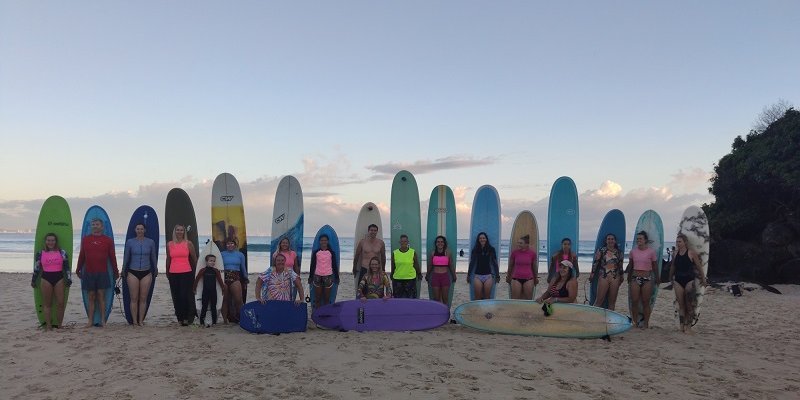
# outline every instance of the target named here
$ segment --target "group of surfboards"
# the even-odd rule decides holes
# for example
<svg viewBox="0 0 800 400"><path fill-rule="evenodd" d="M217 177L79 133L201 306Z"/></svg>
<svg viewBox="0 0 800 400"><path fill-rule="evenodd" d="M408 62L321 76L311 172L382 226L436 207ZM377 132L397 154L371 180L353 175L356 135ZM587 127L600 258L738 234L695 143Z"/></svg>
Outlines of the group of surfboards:
<svg viewBox="0 0 800 400"><path fill-rule="evenodd" d="M463 303L452 312L456 322L479 330L513 334L567 337L601 337L623 332L632 326L631 318L610 310L579 304L553 304L546 316L531 300L496 300L493 285L490 299ZM352 300L336 302L338 283L335 283L324 306L315 309L312 318L318 327L339 330L411 330L430 329L447 323L451 318L450 305L430 300L414 299ZM206 247L204 253L218 252L225 243L233 241L247 258L247 242L243 203L239 184L231 174L223 173L216 178L212 187L212 239L217 249ZM303 252L304 215L302 190L296 178L287 175L278 184L273 211L270 250L274 255L283 239L287 238L300 266ZM409 171L399 171L392 182L390 212L391 251L398 249L401 235L407 236L410 248L421 250L421 226L419 193L415 177ZM246 330L261 334L306 331L307 308L290 302L251 302L245 304L237 317L230 309L225 311ZM561 243L562 238L578 238L578 196L574 182L569 177L560 177L553 185L549 202L547 243ZM68 204L62 197L52 196L43 203L37 226L35 245L36 253L43 249L47 233L56 235L71 265L72 219ZM489 184L478 188L472 207L470 238L472 249L479 232L484 232L494 248L499 250L501 218L500 200L496 189ZM456 238L456 209L452 190L447 185L438 185L432 191L429 203L427 230L427 249L432 250L436 236ZM165 232L172 232L176 224L186 227L186 239L193 243L195 251L200 250L195 212L188 194L179 187L168 192L165 210ZM703 272L707 271L708 255L708 223L701 209L691 206L684 214L678 230L689 237L689 245L701 256ZM148 237L158 245L159 226L155 211L148 205L133 211L126 239L134 238L136 225L145 224ZM42 326L61 326L63 315L53 306L49 307L50 315L44 315L44 297L56 304L56 295L43 296L41 278L35 275L33 285L37 315ZM663 246L663 228L657 213L650 209L641 216L636 232L646 231L660 256ZM368 225L379 226L379 237L383 238L380 212L374 203L366 203L359 213L354 237L357 241L366 237ZM511 244L527 234L531 243L539 243L539 233L535 218L530 211L523 211L516 218L511 236ZM624 215L618 210L611 210L598 231L598 249L608 233L625 238ZM92 220L102 220L105 235L114 238L108 214L100 206L93 206L86 212L81 237L89 235ZM325 224L316 234L312 251L318 249L320 236L326 236L339 264L339 240L334 228ZM104 310L95 308L94 323L98 324L110 316L115 290L105 290ZM133 322L126 279L121 279L125 317L129 323ZM700 285L693 318L696 322L703 290ZM242 299L246 302L247 284L246 272L242 277ZM155 283L153 278L146 303L148 308ZM455 285L451 283L447 299L451 304ZM69 286L63 288L63 305L68 298ZM88 314L88 295L82 289L84 304ZM114 270L109 262L108 277L113 281ZM451 252L451 266L455 269L455 252ZM64 279L69 278L70 268L65 268ZM550 246L551 257L559 248ZM313 299L314 289L309 285L309 293ZM416 291L419 298L421 278ZM656 301L654 292L649 302ZM552 264L549 273L555 272ZM474 294L470 285L471 300Z"/></svg>

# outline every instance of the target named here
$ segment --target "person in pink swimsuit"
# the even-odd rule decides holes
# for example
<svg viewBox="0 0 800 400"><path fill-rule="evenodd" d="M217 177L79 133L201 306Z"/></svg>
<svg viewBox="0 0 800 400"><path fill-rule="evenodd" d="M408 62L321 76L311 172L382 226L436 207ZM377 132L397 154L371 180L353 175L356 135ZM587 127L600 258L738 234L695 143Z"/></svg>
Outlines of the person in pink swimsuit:
<svg viewBox="0 0 800 400"><path fill-rule="evenodd" d="M431 287L433 296L431 300L442 302L444 304L449 305L449 291L451 284L456 282L455 266L451 264L451 254L448 248L447 239L443 236L436 236L434 243L434 251L429 253L428 268L426 275L426 279Z"/></svg>
<svg viewBox="0 0 800 400"><path fill-rule="evenodd" d="M538 271L538 262L537 253L530 248L530 235L523 235L517 242L517 249L513 250L509 256L506 278L506 282L511 285L511 299L532 300L535 286L539 283L536 275Z"/></svg>
<svg viewBox="0 0 800 400"><path fill-rule="evenodd" d="M659 273L657 264L655 251L648 246L649 240L646 231L641 231L636 234L636 247L632 249L629 255L629 263L627 267L628 273L629 291L631 298L631 316L634 324L638 324L639 318L639 309L636 305L641 301L644 320L639 327L645 329L649 327L649 320L652 312L650 304L650 299L653 292L654 286L658 284L658 279Z"/></svg>
<svg viewBox="0 0 800 400"><path fill-rule="evenodd" d="M44 248L35 255L34 275L31 284L35 289L39 277L42 277L39 283L42 297L42 313L45 317L44 329L48 331L54 328L59 328L63 321L65 306L65 287L71 286L71 280L69 279L70 261L66 252L59 247L57 237L54 233L47 233L44 239ZM51 310L54 297L57 317L57 324L51 324Z"/></svg>
<svg viewBox="0 0 800 400"><path fill-rule="evenodd" d="M186 238L186 230L184 225L179 224L174 227L171 241L167 243L166 254L166 271L170 286L176 318L182 326L188 326L196 314L195 303L193 292L194 274L192 266L197 264L197 257L193 243Z"/></svg>
<svg viewBox="0 0 800 400"><path fill-rule="evenodd" d="M297 255L295 251L291 249L291 245L288 238L284 237L284 238L280 240L277 252L272 255L273 263L275 262L275 258L278 253L284 255L285 261L285 265L293 269L296 274L300 275L300 267Z"/></svg>
<svg viewBox="0 0 800 400"><path fill-rule="evenodd" d="M330 303L331 290L333 289L333 285L339 283L339 267L337 263L336 253L329 247L329 237L323 233L319 238L319 249L312 254L311 261L309 279L309 284L313 286L315 298L315 304L311 304L314 309Z"/></svg>
<svg viewBox="0 0 800 400"><path fill-rule="evenodd" d="M578 277L580 273L578 263L577 253L571 251L571 238L563 238L561 242L561 249L550 259L550 263L552 270L557 271L560 267L562 261L569 261L573 266L575 277ZM551 285L558 277L556 273L548 284Z"/></svg>

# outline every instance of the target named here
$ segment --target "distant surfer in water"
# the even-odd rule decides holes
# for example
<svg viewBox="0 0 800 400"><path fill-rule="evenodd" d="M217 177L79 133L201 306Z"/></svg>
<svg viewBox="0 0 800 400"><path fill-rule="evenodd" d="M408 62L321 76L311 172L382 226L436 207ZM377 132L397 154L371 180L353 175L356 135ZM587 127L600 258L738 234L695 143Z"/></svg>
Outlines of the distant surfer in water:
<svg viewBox="0 0 800 400"><path fill-rule="evenodd" d="M169 282L174 305L176 318L182 326L188 326L196 311L192 287L194 280L194 275L192 269L192 265L196 265L197 258L193 243L186 239L186 229L184 225L178 224L173 227L172 240L167 245L166 250L167 254L166 271Z"/></svg>
<svg viewBox="0 0 800 400"><path fill-rule="evenodd" d="M597 250L589 280L597 279L597 295L593 306L602 307L608 296L608 309L614 310L618 294L619 288L624 281L624 276L622 265L624 256L618 246L616 236L610 233L606 235L606 245Z"/></svg>
<svg viewBox="0 0 800 400"><path fill-rule="evenodd" d="M357 294L357 298L365 301L368 299L388 299L392 298L392 284L390 278L381 268L381 260L377 257L373 257L370 261L368 271L359 282Z"/></svg>
<svg viewBox="0 0 800 400"><path fill-rule="evenodd" d="M109 278L107 269L109 264L113 267L114 279L120 277L116 259L113 239L103 234L104 226L100 219L92 219L91 224L91 234L84 237L81 242L80 252L76 269L76 274L81 280L82 290L86 290L88 294L88 322L86 327L91 327L94 323L93 318L96 307L99 307L101 317L100 328L106 325L106 317L105 290L111 290L113 283Z"/></svg>
<svg viewBox="0 0 800 400"><path fill-rule="evenodd" d="M126 279L130 300L130 312L133 325L141 326L144 320L147 309L147 302L152 281L157 276L157 254L158 250L153 240L145 236L146 230L144 223L139 222L134 227L135 237L126 240L123 259L123 279Z"/></svg>
<svg viewBox="0 0 800 400"><path fill-rule="evenodd" d="M561 242L561 247L559 251L550 258L550 270L558 271L561 261L569 261L573 266L577 278L580 274L577 254L571 250L571 238L563 238ZM552 285L553 281L558 278L555 275L548 285Z"/></svg>
<svg viewBox="0 0 800 400"><path fill-rule="evenodd" d="M431 300L438 301L448 305L449 303L449 290L452 282L456 282L455 266L451 264L451 255L445 236L436 236L434 243L434 251L430 253L428 264L428 270L426 275L426 279L432 288L433 297Z"/></svg>
<svg viewBox="0 0 800 400"><path fill-rule="evenodd" d="M400 237L400 248L393 251L391 255L391 259L392 279L394 287L394 298L419 298L416 288L416 282L422 277L419 259L415 249L409 247L409 237L403 233Z"/></svg>
<svg viewBox="0 0 800 400"><path fill-rule="evenodd" d="M31 286L35 288L37 284L37 278L42 277L39 282L42 299L42 314L45 320L43 327L48 331L52 328L57 328L62 325L65 307L65 286L71 286L71 281L68 276L70 267L70 261L66 252L59 247L57 237L54 233L47 233L44 239L44 248L36 253L35 258L34 273ZM51 306L55 296L57 323L52 325L51 312Z"/></svg>
<svg viewBox="0 0 800 400"><path fill-rule="evenodd" d="M225 323L229 321L235 322L239 320L239 317L243 303L243 294L242 285L247 283L247 272L246 259L244 255L238 248L238 244L235 239L229 238L226 242L226 250L221 253L224 270L224 292L222 302L222 316Z"/></svg>
<svg viewBox="0 0 800 400"><path fill-rule="evenodd" d="M681 325L681 331L691 333L692 327L696 322L697 316L695 312L695 308L697 304L697 290L695 279L699 279L701 285L705 286L707 282L701 266L702 263L697 253L692 249L688 248L688 238L682 233L677 235L676 242L677 249L673 252L674 256L670 265L669 278L672 283L679 311L679 322Z"/></svg>
<svg viewBox="0 0 800 400"><path fill-rule="evenodd" d="M530 235L525 234L516 242L517 248L513 250L509 256L508 263L508 268L506 276L506 282L511 285L511 299L532 300L535 285L538 284L537 270L538 262L537 253L530 248Z"/></svg>
<svg viewBox="0 0 800 400"><path fill-rule="evenodd" d="M499 281L499 272L498 257L496 251L489 241L487 234L481 231L476 238L475 245L471 251L470 256L468 278L468 284L473 285L474 300L490 299L493 286Z"/></svg>
<svg viewBox="0 0 800 400"><path fill-rule="evenodd" d="M315 309L323 305L329 304L329 302L333 285L339 283L339 267L336 260L336 255L333 250L329 247L329 236L323 233L319 238L319 248L312 254L310 267L309 282L313 287L315 298L315 304L311 305Z"/></svg>
<svg viewBox="0 0 800 400"><path fill-rule="evenodd" d="M357 281L360 282L363 275L367 273L372 257L378 257L380 261L382 270L385 271L386 259L386 253L385 244L382 239L377 238L378 228L377 224L369 224L368 229L367 236L359 241L356 246L354 254L353 267L353 275L358 274Z"/></svg>
<svg viewBox="0 0 800 400"><path fill-rule="evenodd" d="M638 324L639 318L639 301L642 305L643 319L641 328L645 329L649 327L649 321L652 310L650 304L650 299L654 289L654 285L658 284L659 274L657 260L655 252L652 248L648 247L649 239L646 231L641 231L636 234L636 247L631 250L629 257L628 273L629 291L631 298L631 316L634 324Z"/></svg>

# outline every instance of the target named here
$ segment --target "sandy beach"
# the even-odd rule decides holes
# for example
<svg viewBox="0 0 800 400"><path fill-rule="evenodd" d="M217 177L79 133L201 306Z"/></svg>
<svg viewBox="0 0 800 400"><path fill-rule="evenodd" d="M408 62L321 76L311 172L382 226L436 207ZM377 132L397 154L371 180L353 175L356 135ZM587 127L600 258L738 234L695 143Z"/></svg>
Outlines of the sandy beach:
<svg viewBox="0 0 800 400"><path fill-rule="evenodd" d="M235 325L220 325L210 328L180 327L175 320L165 275L159 275L146 327L128 327L116 301L107 328L82 328L86 321L78 282L68 301L64 328L50 332L38 331L29 274L0 273L0 305L3 317L0 326L2 364L0 392L5 399L100 398L137 399L141 398L224 399L273 397L335 399L365 398L548 399L688 398L795 399L800 388L800 329L796 319L800 298L799 286L779 285L780 296L750 284L742 297L734 297L724 289L709 288L700 322L691 336L681 333L673 318L673 292L661 289L649 330L633 329L608 341L491 335L452 324L426 332L370 333L320 331L311 323L307 332L277 336L249 334ZM460 273L454 306L469 300L463 277ZM340 300L353 293L351 276L343 275ZM623 289L616 310L627 314L627 289ZM579 285L578 302L584 302L583 276ZM505 284L497 292L505 298Z"/></svg>

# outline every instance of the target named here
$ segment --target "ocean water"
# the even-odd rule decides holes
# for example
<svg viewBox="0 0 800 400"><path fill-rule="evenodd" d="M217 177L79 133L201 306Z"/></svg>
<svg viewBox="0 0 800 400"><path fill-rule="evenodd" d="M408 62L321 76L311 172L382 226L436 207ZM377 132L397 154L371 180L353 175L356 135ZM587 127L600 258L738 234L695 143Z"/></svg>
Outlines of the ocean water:
<svg viewBox="0 0 800 400"><path fill-rule="evenodd" d="M30 272L32 267L34 240L34 233L0 233L0 272ZM248 238L248 263L250 273L258 272L267 268L269 257L269 245L271 238L267 236L253 236ZM353 254L355 245L354 238L340 238L341 260L341 272L347 272L352 271ZM579 262L582 271L588 271L590 266L594 250L594 241L581 240L578 249ZM464 249L464 257L457 257L457 272L467 272L469 251L469 238L458 239L455 248L451 247L451 251L458 252ZM303 262L301 266L301 271L308 272L310 265L309 258L314 237L305 237L303 243ZM539 255L539 272L547 272L546 252L547 241L540 241L537 251ZM507 267L507 260L509 252L509 240L502 240L500 248L500 270L505 271ZM121 265L125 239L124 235L115 235L116 253L119 265ZM165 268L165 249L166 241L162 235L160 243L159 258L159 270L163 272ZM72 246L74 251L73 270L79 249L79 234L75 234ZM209 236L200 236L199 240L201 244L209 240ZM632 242L626 242L626 252L631 248ZM423 245L422 254L426 254L425 242L423 238ZM673 247L674 243L666 243L665 246ZM387 249L389 248L388 238L387 240ZM387 251L387 260L389 255Z"/></svg>

